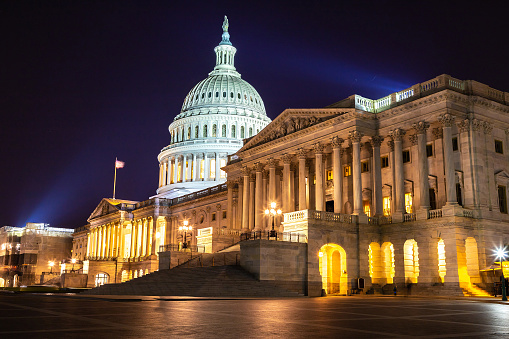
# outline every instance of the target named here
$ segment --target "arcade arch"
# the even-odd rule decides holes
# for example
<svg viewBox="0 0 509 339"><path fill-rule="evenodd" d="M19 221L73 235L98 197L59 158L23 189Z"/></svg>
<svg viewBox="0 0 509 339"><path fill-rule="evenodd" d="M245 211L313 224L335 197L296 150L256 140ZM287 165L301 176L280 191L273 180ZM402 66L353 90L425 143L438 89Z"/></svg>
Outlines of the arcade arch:
<svg viewBox="0 0 509 339"><path fill-rule="evenodd" d="M405 242L404 247L404 258L405 278L406 283L417 283L419 274L419 264L418 247L417 243L414 239L410 239Z"/></svg>
<svg viewBox="0 0 509 339"><path fill-rule="evenodd" d="M347 294L348 288L348 280L346 260L346 252L342 247L336 244L331 243L321 246L319 253L319 270L322 277L322 287L326 292L328 294Z"/></svg>

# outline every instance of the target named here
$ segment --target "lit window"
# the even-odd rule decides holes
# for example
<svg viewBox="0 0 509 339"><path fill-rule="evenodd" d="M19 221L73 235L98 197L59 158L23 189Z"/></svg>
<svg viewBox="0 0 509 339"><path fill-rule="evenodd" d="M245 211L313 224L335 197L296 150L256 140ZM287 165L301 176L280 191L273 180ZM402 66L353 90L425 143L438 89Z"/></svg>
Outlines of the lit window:
<svg viewBox="0 0 509 339"><path fill-rule="evenodd" d="M215 179L216 173L215 167L216 161L215 159L211 159L210 162L210 178Z"/></svg>
<svg viewBox="0 0 509 339"><path fill-rule="evenodd" d="M458 151L459 147L458 146L458 139L459 138L455 137L453 138L452 139L452 145L453 151Z"/></svg>
<svg viewBox="0 0 509 339"><path fill-rule="evenodd" d="M211 220L214 221L216 220L216 213L213 213L211 217Z"/></svg>
<svg viewBox="0 0 509 339"><path fill-rule="evenodd" d="M369 162L367 161L362 161L361 164L361 173L368 172L369 172Z"/></svg>
<svg viewBox="0 0 509 339"><path fill-rule="evenodd" d="M426 153L427 157L432 157L433 155L433 145L431 144L427 144L426 147Z"/></svg>
<svg viewBox="0 0 509 339"><path fill-rule="evenodd" d="M345 166L344 167L344 176L346 177L351 176L351 166L349 165Z"/></svg>
<svg viewBox="0 0 509 339"><path fill-rule="evenodd" d="M501 154L503 154L503 142L499 140L495 140L495 152Z"/></svg>
<svg viewBox="0 0 509 339"><path fill-rule="evenodd" d="M189 140L191 137L191 127L188 127L187 139Z"/></svg>
<svg viewBox="0 0 509 339"><path fill-rule="evenodd" d="M508 212L507 206L506 187L504 186L498 186L499 207L501 213L507 214Z"/></svg>
<svg viewBox="0 0 509 339"><path fill-rule="evenodd" d="M225 219L227 218L227 213L228 212L224 211L222 213L222 218Z"/></svg>
<svg viewBox="0 0 509 339"><path fill-rule="evenodd" d="M333 172L332 170L328 170L327 173L327 180L333 180Z"/></svg>
<svg viewBox="0 0 509 339"><path fill-rule="evenodd" d="M403 163L407 163L410 162L410 151L408 150L406 150L402 152Z"/></svg>
<svg viewBox="0 0 509 339"><path fill-rule="evenodd" d="M216 137L217 133L217 126L215 123L212 128L212 137Z"/></svg>
<svg viewBox="0 0 509 339"><path fill-rule="evenodd" d="M181 180L181 166L178 166L177 169L177 182L180 182Z"/></svg>
<svg viewBox="0 0 509 339"><path fill-rule="evenodd" d="M381 159L381 168L384 168L389 167L389 157L387 156L382 156Z"/></svg>
<svg viewBox="0 0 509 339"><path fill-rule="evenodd" d="M204 165L205 161L202 159L200 162L200 179L204 179Z"/></svg>
<svg viewBox="0 0 509 339"><path fill-rule="evenodd" d="M105 273L98 273L95 278L95 287L97 287L106 284L108 281L108 275Z"/></svg>
<svg viewBox="0 0 509 339"><path fill-rule="evenodd" d="M370 206L369 201L364 201L363 204L363 210L365 214L369 217L371 216L370 211Z"/></svg>
<svg viewBox="0 0 509 339"><path fill-rule="evenodd" d="M384 216L390 216L391 214L391 201L390 197L383 197L383 210Z"/></svg>
<svg viewBox="0 0 509 339"><path fill-rule="evenodd" d="M405 209L406 213L413 213L412 210L412 203L413 205L412 194L410 193L405 193Z"/></svg>

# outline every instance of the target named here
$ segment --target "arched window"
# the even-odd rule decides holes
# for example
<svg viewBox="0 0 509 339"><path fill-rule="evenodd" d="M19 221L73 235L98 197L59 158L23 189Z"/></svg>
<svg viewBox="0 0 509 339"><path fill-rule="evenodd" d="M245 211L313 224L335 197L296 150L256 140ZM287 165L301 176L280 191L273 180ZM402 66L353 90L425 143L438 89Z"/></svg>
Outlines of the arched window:
<svg viewBox="0 0 509 339"><path fill-rule="evenodd" d="M222 125L222 137L226 137L227 136L226 125L224 125L226 124Z"/></svg>
<svg viewBox="0 0 509 339"><path fill-rule="evenodd" d="M199 125L195 126L195 138L199 138L199 126L197 126Z"/></svg>
<svg viewBox="0 0 509 339"><path fill-rule="evenodd" d="M245 130L244 126L242 126L241 125L240 136L243 140L245 137Z"/></svg>
<svg viewBox="0 0 509 339"><path fill-rule="evenodd" d="M188 130L187 137L188 141L191 137L191 128L189 125Z"/></svg>
<svg viewBox="0 0 509 339"><path fill-rule="evenodd" d="M207 125L204 125L203 130L203 136L205 139L208 135L208 130Z"/></svg>
<svg viewBox="0 0 509 339"><path fill-rule="evenodd" d="M210 91L208 94L208 98L211 98L212 94Z"/></svg>
<svg viewBox="0 0 509 339"><path fill-rule="evenodd" d="M215 123L212 128L212 137L216 137L217 135L217 126Z"/></svg>
<svg viewBox="0 0 509 339"><path fill-rule="evenodd" d="M232 91L230 94L230 98L233 99L234 98L234 94Z"/></svg>
<svg viewBox="0 0 509 339"><path fill-rule="evenodd" d="M252 137L253 135L253 130L251 126L249 129L249 137Z"/></svg>
<svg viewBox="0 0 509 339"><path fill-rule="evenodd" d="M236 127L234 124L231 128L231 136L232 138L236 138Z"/></svg>
<svg viewBox="0 0 509 339"><path fill-rule="evenodd" d="M127 270L123 270L122 273L121 278L121 282L124 282L128 280L128 274Z"/></svg>
<svg viewBox="0 0 509 339"><path fill-rule="evenodd" d="M98 273L95 278L95 287L97 287L105 284L108 283L108 274L106 273Z"/></svg>

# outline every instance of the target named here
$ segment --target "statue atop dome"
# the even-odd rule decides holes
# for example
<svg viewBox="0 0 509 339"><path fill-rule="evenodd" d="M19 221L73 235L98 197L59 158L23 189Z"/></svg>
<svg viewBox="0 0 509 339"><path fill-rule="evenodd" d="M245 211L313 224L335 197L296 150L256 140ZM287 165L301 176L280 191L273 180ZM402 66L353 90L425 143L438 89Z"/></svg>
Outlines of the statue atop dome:
<svg viewBox="0 0 509 339"><path fill-rule="evenodd" d="M223 32L228 32L229 24L227 16L225 14L224 19L224 21L222 26Z"/></svg>

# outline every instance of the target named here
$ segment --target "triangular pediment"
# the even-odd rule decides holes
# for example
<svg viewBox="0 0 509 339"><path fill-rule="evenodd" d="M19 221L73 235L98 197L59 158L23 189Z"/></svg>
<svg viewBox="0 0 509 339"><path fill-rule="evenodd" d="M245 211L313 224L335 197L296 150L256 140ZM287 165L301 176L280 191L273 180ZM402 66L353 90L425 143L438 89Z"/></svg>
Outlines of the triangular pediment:
<svg viewBox="0 0 509 339"><path fill-rule="evenodd" d="M508 183L509 181L509 173L504 170L502 170L500 171L495 173L495 176L496 182L504 183Z"/></svg>
<svg viewBox="0 0 509 339"><path fill-rule="evenodd" d="M117 199L103 198L87 220L89 222L94 219L121 210L121 207L127 205L133 205L137 203L137 201L133 201Z"/></svg>
<svg viewBox="0 0 509 339"><path fill-rule="evenodd" d="M288 109L284 111L275 119L261 131L256 135L247 141L243 147L238 151L241 152L253 148L257 146L286 136L306 129L329 119L346 113L344 109Z"/></svg>

